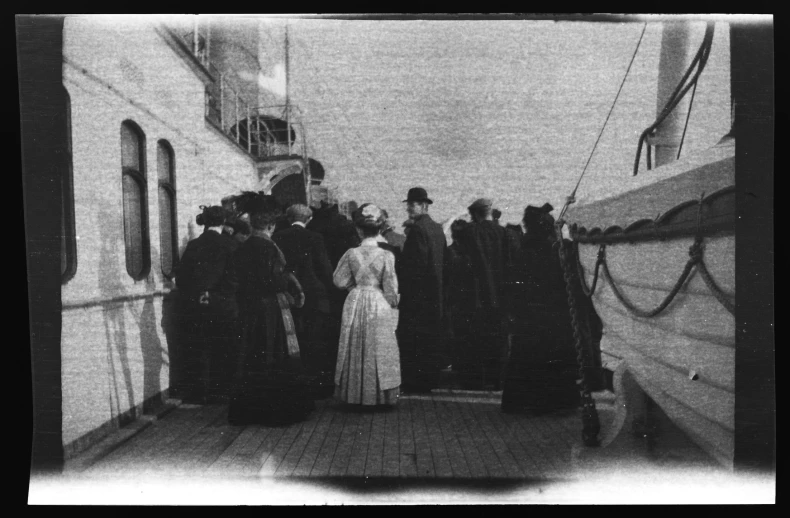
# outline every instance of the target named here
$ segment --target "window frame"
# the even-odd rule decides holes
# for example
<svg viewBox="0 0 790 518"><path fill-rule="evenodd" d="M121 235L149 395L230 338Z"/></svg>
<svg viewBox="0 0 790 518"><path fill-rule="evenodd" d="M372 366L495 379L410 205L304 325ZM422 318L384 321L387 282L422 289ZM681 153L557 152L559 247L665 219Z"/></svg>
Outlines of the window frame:
<svg viewBox="0 0 790 518"><path fill-rule="evenodd" d="M145 134L138 124L128 118L121 123L121 154L123 158L123 128L126 127L138 137L138 160L140 171L124 165L121 157L121 180L124 232L124 239L126 271L133 280L139 281L148 277L151 268L148 205L146 151L146 139ZM130 271L129 256L129 242L127 235L128 216L126 210L125 189L122 182L127 176L137 183L140 191L141 261L141 271L137 274Z"/></svg>
<svg viewBox="0 0 790 518"><path fill-rule="evenodd" d="M64 157L64 167L61 177L61 212L63 220L63 234L64 246L61 250L62 257L65 256L65 269L61 271L61 284L66 284L76 275L78 263L75 216L75 207L73 173L73 151L71 101L69 94L64 88L65 115L64 120L65 138L63 143Z"/></svg>
<svg viewBox="0 0 790 518"><path fill-rule="evenodd" d="M157 143L157 152L158 154L161 147L168 156L169 160L168 181L163 181L158 170L157 171L158 189L164 190L170 201L170 226L171 270L169 273L165 271L164 264L164 257L162 250L166 244L164 241L164 235L162 232L162 213L163 207L159 206L160 256L160 269L163 276L169 280L173 280L179 260L178 237L177 210L177 196L175 152L171 144L166 139L160 139ZM157 169L159 169L159 156L157 155Z"/></svg>

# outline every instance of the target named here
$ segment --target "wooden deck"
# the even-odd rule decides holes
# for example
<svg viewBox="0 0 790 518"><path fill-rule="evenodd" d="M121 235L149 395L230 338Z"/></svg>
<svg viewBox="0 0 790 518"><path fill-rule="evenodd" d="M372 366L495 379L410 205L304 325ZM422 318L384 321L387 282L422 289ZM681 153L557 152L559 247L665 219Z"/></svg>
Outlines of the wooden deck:
<svg viewBox="0 0 790 518"><path fill-rule="evenodd" d="M242 476L289 477L361 477L370 478L547 480L565 477L572 468L572 449L580 444L580 419L577 410L542 416L512 415L501 413L498 400L432 394L404 396L395 409L376 411L350 409L331 400L319 401L309 420L288 427L232 426L227 423L227 405L180 406L107 455L85 471L84 475L135 477L154 475L237 477Z"/></svg>

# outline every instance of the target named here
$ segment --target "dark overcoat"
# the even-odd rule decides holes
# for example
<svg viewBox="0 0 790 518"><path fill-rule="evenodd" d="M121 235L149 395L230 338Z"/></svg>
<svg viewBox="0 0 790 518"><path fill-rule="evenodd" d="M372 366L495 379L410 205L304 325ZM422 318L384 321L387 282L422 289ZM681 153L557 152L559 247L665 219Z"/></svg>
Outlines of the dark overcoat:
<svg viewBox="0 0 790 518"><path fill-rule="evenodd" d="M444 309L443 278L447 244L442 227L428 215L424 214L413 219L399 262L400 310L400 328L410 327L421 332L440 332Z"/></svg>
<svg viewBox="0 0 790 518"><path fill-rule="evenodd" d="M272 235L272 240L279 246L285 257L289 271L293 272L300 283L305 295L304 311L320 311L324 313L329 313L330 307L329 288L333 286L332 276L333 272L327 253L323 237L318 233L307 229L299 225L293 225Z"/></svg>
<svg viewBox="0 0 790 518"><path fill-rule="evenodd" d="M221 319L235 319L238 315L236 296L237 279L235 269L231 259L235 248L232 240L213 231L205 230L201 235L188 243L175 272L176 278L175 282L179 292L180 308L184 315L201 316L197 318L214 317ZM208 292L207 304L200 304L201 295ZM207 297L203 297L205 303Z"/></svg>

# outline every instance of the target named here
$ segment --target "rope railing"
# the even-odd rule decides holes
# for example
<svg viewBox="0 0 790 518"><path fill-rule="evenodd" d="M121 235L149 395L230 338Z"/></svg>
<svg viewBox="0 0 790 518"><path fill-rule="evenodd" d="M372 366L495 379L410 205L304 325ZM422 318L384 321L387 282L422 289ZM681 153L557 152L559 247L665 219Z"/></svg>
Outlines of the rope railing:
<svg viewBox="0 0 790 518"><path fill-rule="evenodd" d="M734 314L735 304L729 297L718 285L709 273L703 259L704 251L703 237L700 230L702 223L703 194L700 199L697 222L698 230L693 244L689 249L689 257L680 276L670 292L658 306L650 311L639 308L627 299L615 282L606 259L605 244L601 244L599 250L595 268L595 274L592 288L587 288L585 276L578 251L578 243L575 248L575 257L580 278L580 283L584 292L588 296L592 296L597 282L599 266L601 267L616 298L633 314L642 318L652 318L663 312L672 302L683 286L690 277L696 266L705 284L717 300L729 313Z"/></svg>

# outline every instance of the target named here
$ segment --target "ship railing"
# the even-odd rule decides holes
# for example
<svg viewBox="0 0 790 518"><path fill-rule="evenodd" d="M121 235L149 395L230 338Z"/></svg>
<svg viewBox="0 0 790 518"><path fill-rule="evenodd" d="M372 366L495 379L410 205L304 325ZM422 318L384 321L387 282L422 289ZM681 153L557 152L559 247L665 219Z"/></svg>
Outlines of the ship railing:
<svg viewBox="0 0 790 518"><path fill-rule="evenodd" d="M205 118L224 134L254 158L261 159L298 155L306 156L305 134L300 110L295 105L280 105L258 106L251 103L240 93L238 88L223 73L218 73L216 81L206 87L205 98ZM290 138L287 137L290 129Z"/></svg>

